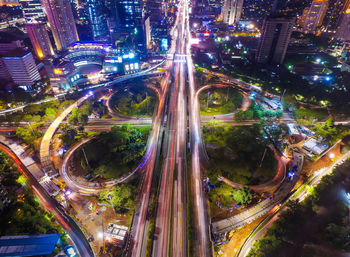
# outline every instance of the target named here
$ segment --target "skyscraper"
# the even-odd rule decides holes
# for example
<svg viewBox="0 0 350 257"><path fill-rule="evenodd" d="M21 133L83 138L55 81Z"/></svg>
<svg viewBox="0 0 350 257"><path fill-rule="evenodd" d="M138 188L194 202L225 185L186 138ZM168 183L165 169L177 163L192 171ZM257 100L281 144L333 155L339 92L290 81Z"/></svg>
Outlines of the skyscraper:
<svg viewBox="0 0 350 257"><path fill-rule="evenodd" d="M33 85L36 81L40 80L40 76L34 61L32 54L21 49L17 49L13 51L6 54L7 55L1 58L6 67L8 72L15 83L19 85L24 86Z"/></svg>
<svg viewBox="0 0 350 257"><path fill-rule="evenodd" d="M317 28L319 28L322 24L324 18L327 11L328 5L328 0L313 0L308 14L306 18L304 26L304 30L308 32L315 33Z"/></svg>
<svg viewBox="0 0 350 257"><path fill-rule="evenodd" d="M256 59L258 63L269 63L282 64L284 60L290 39L293 27L293 19L289 18L281 17L267 17L264 21L262 30L262 34L260 40L256 55Z"/></svg>
<svg viewBox="0 0 350 257"><path fill-rule="evenodd" d="M133 37L133 43L140 48L145 48L144 22L143 17L142 5L141 0L116 0L116 22L119 33Z"/></svg>
<svg viewBox="0 0 350 257"><path fill-rule="evenodd" d="M225 0L223 8L223 20L226 24L230 25L237 24L239 21L241 17L243 6L243 0Z"/></svg>
<svg viewBox="0 0 350 257"><path fill-rule="evenodd" d="M37 20L41 20L45 19L45 15L43 10L42 5L40 0L19 0L20 4L22 8L24 18L28 20L34 19Z"/></svg>
<svg viewBox="0 0 350 257"><path fill-rule="evenodd" d="M77 41L78 41L78 35L75 22L72 11L70 2L67 0L42 0L42 3L50 25L53 35L56 46L58 51L66 49L68 45Z"/></svg>
<svg viewBox="0 0 350 257"><path fill-rule="evenodd" d="M47 58L54 55L53 47L52 46L48 33L46 29L46 24L42 22L32 21L31 21L26 24L26 29L34 49L37 56L41 59Z"/></svg>
<svg viewBox="0 0 350 257"><path fill-rule="evenodd" d="M109 37L109 32L108 30L106 17L103 12L104 7L103 5L103 1L97 0L89 0L87 1L88 5L88 10L89 18L92 30L92 35L94 40L97 41L108 41Z"/></svg>
<svg viewBox="0 0 350 257"><path fill-rule="evenodd" d="M325 28L325 32L329 34L330 35L334 34L339 25L343 11L345 7L345 5L348 0L329 0L329 5L325 16L323 22L323 24Z"/></svg>
<svg viewBox="0 0 350 257"><path fill-rule="evenodd" d="M339 39L346 40L350 40L350 0L347 0L347 1L344 6L343 10L341 14L340 22L336 32L336 38Z"/></svg>

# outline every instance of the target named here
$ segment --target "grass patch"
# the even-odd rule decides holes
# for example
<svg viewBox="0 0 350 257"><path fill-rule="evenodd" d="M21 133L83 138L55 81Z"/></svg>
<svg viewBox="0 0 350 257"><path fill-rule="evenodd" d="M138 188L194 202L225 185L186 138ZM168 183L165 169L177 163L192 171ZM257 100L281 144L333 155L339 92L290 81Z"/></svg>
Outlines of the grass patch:
<svg viewBox="0 0 350 257"><path fill-rule="evenodd" d="M85 174L91 172L94 176L99 175L106 179L118 178L136 168L144 154L144 153L149 132L149 127L147 126L134 128L129 125L120 126L114 126L110 132L103 132L95 138L83 146L88 162L88 166L87 164L82 150L76 152L76 160L80 165Z"/></svg>
<svg viewBox="0 0 350 257"><path fill-rule="evenodd" d="M217 89L212 89L202 92L199 96L201 112L201 115L209 115L226 114L234 111L241 106L242 101L243 97L241 93L237 90L233 88L215 88ZM207 100L208 102L208 109L207 106ZM207 96L209 91L209 97Z"/></svg>

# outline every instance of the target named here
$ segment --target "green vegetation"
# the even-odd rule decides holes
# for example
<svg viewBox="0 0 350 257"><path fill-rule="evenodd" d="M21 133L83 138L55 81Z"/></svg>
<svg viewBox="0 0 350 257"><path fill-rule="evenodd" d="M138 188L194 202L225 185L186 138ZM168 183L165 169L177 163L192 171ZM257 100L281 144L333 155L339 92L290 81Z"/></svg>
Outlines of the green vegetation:
<svg viewBox="0 0 350 257"><path fill-rule="evenodd" d="M309 188L310 195L301 203L294 201L287 202L287 209L281 212L277 221L273 223L272 227L268 229L264 238L257 241L248 256L306 256L330 256L328 253L332 253L331 256L338 256L350 251L350 247L348 237L350 230L349 207L349 201L346 196L346 192L350 187L349 173L350 165L350 159L343 164L334 169L333 174L324 176L318 186Z"/></svg>
<svg viewBox="0 0 350 257"><path fill-rule="evenodd" d="M213 189L211 190L209 195L211 204L215 204L217 200L218 201L219 201L222 206L226 208L229 208L233 203L233 198L232 198L234 191L233 187L222 182L216 184L218 185Z"/></svg>
<svg viewBox="0 0 350 257"><path fill-rule="evenodd" d="M87 165L82 149L81 151L76 151L76 160L86 174L91 172L94 176L99 175L106 179L118 178L124 174L128 173L138 165L144 153L147 139L149 131L149 127L131 127L129 123L122 126L113 126L110 132L103 132L83 146L89 164Z"/></svg>
<svg viewBox="0 0 350 257"><path fill-rule="evenodd" d="M273 177L276 172L277 164L274 153L270 148L270 141L264 132L262 125L256 124L250 127L246 126L238 127L223 125L211 125L209 124L203 127L203 134L210 161L209 166L207 170L207 174L212 184L218 183L217 176L223 176L237 183L246 184L259 184L267 181Z"/></svg>
<svg viewBox="0 0 350 257"><path fill-rule="evenodd" d="M75 101L65 101L61 102L57 100L58 101L51 101L46 103L29 105L23 109L23 112L18 112L4 116L0 116L0 122L14 122L14 123L22 121L38 123L36 122L50 122L54 120L58 115L60 113L67 107Z"/></svg>
<svg viewBox="0 0 350 257"><path fill-rule="evenodd" d="M298 108L300 109L296 109L294 112L295 117L298 123L302 125L309 125L315 122L316 121L320 121L325 120L328 116L328 111L325 109L314 109Z"/></svg>
<svg viewBox="0 0 350 257"><path fill-rule="evenodd" d="M68 121L70 124L77 125L85 125L88 121L88 116L91 114L92 110L93 107L91 102L87 101L86 101L82 107L78 109L76 106L72 111L71 115L68 117Z"/></svg>
<svg viewBox="0 0 350 257"><path fill-rule="evenodd" d="M211 115L224 114L229 113L234 111L241 106L242 101L243 97L241 93L237 90L232 88L223 89L225 88L215 88L217 89L202 92L199 96L201 111L201 115ZM209 97L208 95L209 92Z"/></svg>
<svg viewBox="0 0 350 257"><path fill-rule="evenodd" d="M41 140L40 139L42 136L43 134L38 128L43 124L40 122L36 123L30 124L29 125L22 127L17 127L16 132L16 136L23 140L23 141L33 149L37 150L39 149Z"/></svg>
<svg viewBox="0 0 350 257"><path fill-rule="evenodd" d="M220 203L221 207L225 208L229 208L233 206L235 204L242 205L249 204L252 202L253 198L253 192L247 187L245 187L239 190L234 189L233 187L223 182L219 182L214 189L210 190L209 197L211 205L212 210L214 209L214 205L218 202Z"/></svg>
<svg viewBox="0 0 350 257"><path fill-rule="evenodd" d="M113 205L114 209L118 212L120 213L124 213L129 211L131 212L135 207L135 201L137 193L137 188L135 185L129 184L122 184L122 185L114 187L113 189L100 191L98 194L99 201L109 204Z"/></svg>
<svg viewBox="0 0 350 257"><path fill-rule="evenodd" d="M1 197L7 197L10 201L9 203L4 205L4 209L0 210L0 236L11 235L30 235L52 233L60 233L65 242L66 241L65 234L60 226L56 223L53 215L40 208L39 200L35 199L27 186L25 178L21 176L12 160L4 153L0 151L0 184L2 189L4 189L7 194L3 193Z"/></svg>
<svg viewBox="0 0 350 257"><path fill-rule="evenodd" d="M147 88L142 84L140 85L132 85L123 90L119 90L111 99L111 106L119 113L126 116L152 116L153 114L154 108L157 102L157 99L153 91Z"/></svg>
<svg viewBox="0 0 350 257"><path fill-rule="evenodd" d="M333 144L337 141L342 138L346 135L350 133L350 129L348 127L342 126L335 126L334 123L334 119L330 117L325 123L321 124L316 124L310 127L315 133L323 138L329 145Z"/></svg>
<svg viewBox="0 0 350 257"><path fill-rule="evenodd" d="M83 139L96 134L98 132L82 132L84 128L84 127L81 128L79 132L72 126L68 124L62 123L60 126L60 128L62 132L59 137L62 141L64 145L68 148L74 144L82 140ZM80 127L78 127L78 131Z"/></svg>
<svg viewBox="0 0 350 257"><path fill-rule="evenodd" d="M253 194L251 190L247 187L245 187L239 190L234 190L233 194L233 198L237 204L241 205L246 204L248 204L252 202L253 198Z"/></svg>
<svg viewBox="0 0 350 257"><path fill-rule="evenodd" d="M239 110L235 113L234 118L236 121L251 120L259 120L266 117L267 118L271 118L275 117L280 118L283 114L282 110L278 110L276 111L263 109L261 106L256 104L254 100L252 100L252 103L248 110L245 111Z"/></svg>

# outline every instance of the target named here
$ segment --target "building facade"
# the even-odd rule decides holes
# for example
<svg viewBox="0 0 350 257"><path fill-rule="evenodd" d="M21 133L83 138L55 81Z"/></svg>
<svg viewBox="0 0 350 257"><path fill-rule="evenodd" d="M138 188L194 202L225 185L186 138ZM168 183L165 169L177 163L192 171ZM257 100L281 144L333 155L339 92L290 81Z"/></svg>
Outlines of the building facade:
<svg viewBox="0 0 350 257"><path fill-rule="evenodd" d="M256 59L258 63L267 63L282 64L284 60L290 39L293 27L294 20L290 18L278 17L269 17L265 19L262 30L262 34L259 43L256 55Z"/></svg>
<svg viewBox="0 0 350 257"><path fill-rule="evenodd" d="M67 0L41 0L50 25L53 35L57 50L59 51L64 50L68 47L67 46L79 40L75 22L72 11L70 2Z"/></svg>
<svg viewBox="0 0 350 257"><path fill-rule="evenodd" d="M223 22L229 25L233 25L238 23L241 17L242 12L243 8L243 0L225 0L223 8Z"/></svg>
<svg viewBox="0 0 350 257"><path fill-rule="evenodd" d="M104 14L104 6L103 1L97 0L89 0L87 1L88 5L88 11L90 23L91 24L92 34L94 41L109 41L109 33L107 25L107 20L105 15Z"/></svg>
<svg viewBox="0 0 350 257"><path fill-rule="evenodd" d="M312 33L316 33L317 29L321 26L324 18L327 11L328 5L328 0L314 0L311 5L310 9L306 18L304 26L304 31L306 31Z"/></svg>
<svg viewBox="0 0 350 257"><path fill-rule="evenodd" d="M54 53L52 45L46 28L46 24L41 22L33 21L26 23L26 29L35 52L38 58L42 59L47 58L54 56Z"/></svg>
<svg viewBox="0 0 350 257"><path fill-rule="evenodd" d="M41 79L40 75L38 71L33 57L30 52L26 52L20 49L16 50L11 53L9 53L5 56L2 57L3 62L6 67L8 72L10 75L12 80L17 84L21 86L31 86L37 81Z"/></svg>
<svg viewBox="0 0 350 257"><path fill-rule="evenodd" d="M27 20L45 20L45 14L40 0L19 0L19 2L22 8L24 18Z"/></svg>
<svg viewBox="0 0 350 257"><path fill-rule="evenodd" d="M346 2L341 13L340 22L339 20L339 25L336 31L336 37L337 39L346 40L350 40L350 0L346 0L348 1Z"/></svg>

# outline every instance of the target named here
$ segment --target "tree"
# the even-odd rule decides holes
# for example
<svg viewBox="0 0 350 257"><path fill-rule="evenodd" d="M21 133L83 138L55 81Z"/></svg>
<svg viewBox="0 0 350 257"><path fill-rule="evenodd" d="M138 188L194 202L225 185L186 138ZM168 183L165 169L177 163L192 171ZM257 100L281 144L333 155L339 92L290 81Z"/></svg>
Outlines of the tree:
<svg viewBox="0 0 350 257"><path fill-rule="evenodd" d="M251 202L253 198L253 194L249 187L245 187L239 190L234 190L232 195L234 200L235 200L237 204L241 205L243 204L247 204L251 203Z"/></svg>

